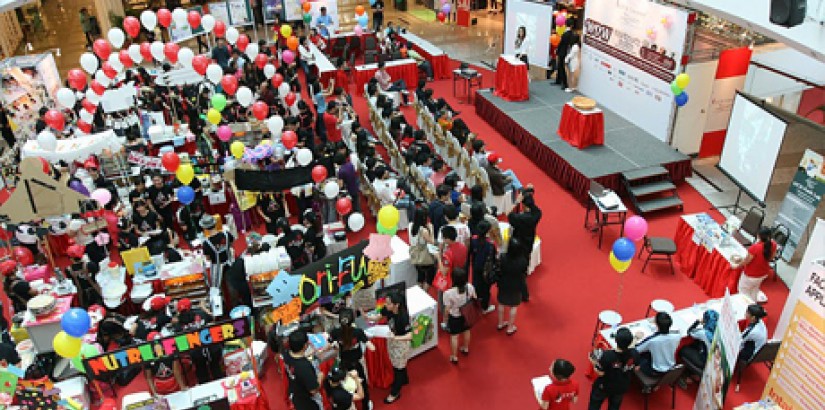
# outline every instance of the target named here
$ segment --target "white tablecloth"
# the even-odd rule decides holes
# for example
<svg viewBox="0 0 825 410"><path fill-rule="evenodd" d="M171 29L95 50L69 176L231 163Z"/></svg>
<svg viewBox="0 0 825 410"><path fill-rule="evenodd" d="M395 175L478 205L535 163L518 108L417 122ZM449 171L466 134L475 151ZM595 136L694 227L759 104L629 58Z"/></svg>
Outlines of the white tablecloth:
<svg viewBox="0 0 825 410"><path fill-rule="evenodd" d="M315 44L310 43L309 48L310 52L314 58L315 64L319 71L319 73L323 73L335 71L336 69L335 65L331 62L327 56L319 50Z"/></svg>
<svg viewBox="0 0 825 410"><path fill-rule="evenodd" d="M385 64L385 69L390 67L403 65L412 63L413 65L417 62L413 59L408 58L404 59L388 61ZM372 64L356 65L356 71L360 71L372 69L377 69L377 63L370 63Z"/></svg>
<svg viewBox="0 0 825 410"><path fill-rule="evenodd" d="M423 50L432 56L438 56L446 53L440 48L434 45L430 42L408 31L402 34L404 39L418 46Z"/></svg>

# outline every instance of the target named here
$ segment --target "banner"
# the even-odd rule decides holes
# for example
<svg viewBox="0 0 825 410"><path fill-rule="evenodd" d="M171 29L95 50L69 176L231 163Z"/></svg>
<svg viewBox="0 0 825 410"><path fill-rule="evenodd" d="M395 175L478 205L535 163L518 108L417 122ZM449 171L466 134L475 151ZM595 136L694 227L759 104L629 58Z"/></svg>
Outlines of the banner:
<svg viewBox="0 0 825 410"><path fill-rule="evenodd" d="M146 169L157 170L163 170L162 162L160 157L156 157L148 156L140 152L130 151L128 155L127 160L130 164L134 164Z"/></svg>
<svg viewBox="0 0 825 410"><path fill-rule="evenodd" d="M825 266L821 260L800 266L798 275L802 277L804 289L793 311L789 325L785 333L762 397L771 400L784 410L825 409L825 344Z"/></svg>
<svg viewBox="0 0 825 410"><path fill-rule="evenodd" d="M590 0L585 9L580 86L580 91L662 141L667 141L674 105L670 84L681 69L682 59L688 23L688 15L686 11L645 0Z"/></svg>
<svg viewBox="0 0 825 410"><path fill-rule="evenodd" d="M732 305L729 292L727 290L723 300L719 319L714 337L708 356L702 378L699 384L695 403L694 410L722 410L728 386L734 369L741 342L741 336Z"/></svg>
<svg viewBox="0 0 825 410"><path fill-rule="evenodd" d="M804 154L793 180L789 186L789 190L781 205L775 223L780 223L790 230L790 237L781 255L784 260L790 260L793 256L798 245L825 192L825 163L822 156L808 148Z"/></svg>
<svg viewBox="0 0 825 410"><path fill-rule="evenodd" d="M238 190L243 191L266 192L275 192L306 184L313 182L311 174L313 165L305 167L300 167L290 168L273 171L244 170L240 169L235 169L235 184Z"/></svg>
<svg viewBox="0 0 825 410"><path fill-rule="evenodd" d="M707 108L706 121L699 151L699 157L720 155L722 151L735 96L737 91L743 90L752 52L750 46L733 49L723 50L720 54L710 99Z"/></svg>
<svg viewBox="0 0 825 410"><path fill-rule="evenodd" d="M101 355L83 360L83 364L87 375L93 379L101 377L110 376L116 372L136 366L142 366L164 357L174 356L196 348L201 348L251 336L249 316L215 323L194 331L171 336L105 353Z"/></svg>
<svg viewBox="0 0 825 410"><path fill-rule="evenodd" d="M781 315L774 331L774 338L781 338L785 333L790 321L792 314L801 295L808 287L807 276L798 272L794 280L782 311ZM815 223L806 248L799 265L801 267L807 266L818 260L825 260L825 220L821 219L817 219Z"/></svg>

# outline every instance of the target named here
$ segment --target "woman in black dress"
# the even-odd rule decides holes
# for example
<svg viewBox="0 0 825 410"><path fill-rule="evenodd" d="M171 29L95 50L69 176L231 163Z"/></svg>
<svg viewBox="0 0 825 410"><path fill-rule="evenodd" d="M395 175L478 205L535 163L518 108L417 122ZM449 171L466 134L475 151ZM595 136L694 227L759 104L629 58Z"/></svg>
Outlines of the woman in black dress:
<svg viewBox="0 0 825 410"><path fill-rule="evenodd" d="M498 300L500 307L498 311L498 324L497 329L500 330L507 328L506 335L512 335L518 330L514 323L516 318L517 309L522 300L522 290L525 285L529 260L522 241L518 238L512 237L509 242L507 249L507 253L502 256L501 261L501 271L502 275L497 282L498 286ZM504 307L509 307L509 321L505 321L504 312Z"/></svg>

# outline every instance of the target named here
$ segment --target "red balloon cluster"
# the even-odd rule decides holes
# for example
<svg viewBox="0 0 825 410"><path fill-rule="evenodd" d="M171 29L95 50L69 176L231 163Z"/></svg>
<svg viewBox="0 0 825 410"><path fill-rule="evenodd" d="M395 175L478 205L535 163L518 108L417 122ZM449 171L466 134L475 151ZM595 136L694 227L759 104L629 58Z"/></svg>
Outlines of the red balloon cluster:
<svg viewBox="0 0 825 410"><path fill-rule="evenodd" d="M187 18L187 22L188 21L192 29L197 29L201 24L201 14L194 10L188 12Z"/></svg>
<svg viewBox="0 0 825 410"><path fill-rule="evenodd" d="M293 131L287 130L282 132L281 140L282 144L288 149L294 148L297 144L297 134Z"/></svg>
<svg viewBox="0 0 825 410"><path fill-rule="evenodd" d="M120 50L119 53L119 59L122 64L126 67L129 68L133 66L134 62L130 56L127 50Z"/></svg>
<svg viewBox="0 0 825 410"><path fill-rule="evenodd" d="M48 111L44 114L44 122L50 127L55 129L59 131L63 131L65 124L65 117L60 111L52 109Z"/></svg>
<svg viewBox="0 0 825 410"><path fill-rule="evenodd" d="M161 158L161 162L165 169L171 172L175 172L179 168L180 164L180 159L177 153L173 152L166 152Z"/></svg>
<svg viewBox="0 0 825 410"><path fill-rule="evenodd" d="M256 101L252 106L252 113L259 121L263 121L267 117L269 113L269 107L265 102L261 101Z"/></svg>
<svg viewBox="0 0 825 410"><path fill-rule="evenodd" d="M81 103L84 109L90 113L94 113L96 111L97 107L97 106L90 101L88 99L84 98Z"/></svg>
<svg viewBox="0 0 825 410"><path fill-rule="evenodd" d="M311 173L312 179L317 183L319 183L323 181L327 178L327 170L325 166L321 165L317 165L312 169Z"/></svg>
<svg viewBox="0 0 825 410"><path fill-rule="evenodd" d="M142 42L140 45L140 53L143 58L148 61L152 61L153 57L151 51L151 44L148 42Z"/></svg>
<svg viewBox="0 0 825 410"><path fill-rule="evenodd" d="M87 83L87 78L85 73L80 69L77 68L69 70L68 75L69 86L76 90L81 90L85 88Z"/></svg>
<svg viewBox="0 0 825 410"><path fill-rule="evenodd" d="M111 79L115 78L117 74L117 70L115 70L113 66L107 61L104 61L101 68L105 76Z"/></svg>
<svg viewBox="0 0 825 410"><path fill-rule="evenodd" d="M228 74L222 77L221 81L221 85L224 92L228 95L234 95L238 88L238 79L234 75Z"/></svg>
<svg viewBox="0 0 825 410"><path fill-rule="evenodd" d="M261 53L260 53L255 57L254 62L259 69L263 69L266 65L268 62L268 58L265 54Z"/></svg>
<svg viewBox="0 0 825 410"><path fill-rule="evenodd" d="M245 34L241 34L236 41L236 46L240 52L245 52L246 49L250 43L250 41L249 37Z"/></svg>
<svg viewBox="0 0 825 410"><path fill-rule="evenodd" d="M123 26L124 30L130 37L135 38L139 35L140 31L140 27L141 25L139 20L135 17L131 16L124 17Z"/></svg>
<svg viewBox="0 0 825 410"><path fill-rule="evenodd" d="M111 46L106 40L102 39L96 39L93 44L93 51L99 58L103 60L107 60L112 51Z"/></svg>
<svg viewBox="0 0 825 410"><path fill-rule="evenodd" d="M284 80L282 75L278 73L277 73L275 74L274 74L271 80L273 86L277 88L282 84Z"/></svg>
<svg viewBox="0 0 825 410"><path fill-rule="evenodd" d="M222 21L216 21L215 25L213 29L213 33L218 37L224 37L226 33L227 28L225 23Z"/></svg>
<svg viewBox="0 0 825 410"><path fill-rule="evenodd" d="M94 93L102 96L105 91L105 87L96 80L92 80L90 86Z"/></svg>
<svg viewBox="0 0 825 410"><path fill-rule="evenodd" d="M294 105L297 99L296 94L290 90L284 98L285 103L290 107Z"/></svg>

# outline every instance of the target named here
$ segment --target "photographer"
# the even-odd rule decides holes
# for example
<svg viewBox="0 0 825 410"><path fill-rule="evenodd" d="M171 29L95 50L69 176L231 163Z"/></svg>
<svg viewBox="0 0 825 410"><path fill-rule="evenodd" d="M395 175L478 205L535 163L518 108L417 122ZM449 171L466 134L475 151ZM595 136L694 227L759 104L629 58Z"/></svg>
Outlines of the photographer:
<svg viewBox="0 0 825 410"><path fill-rule="evenodd" d="M511 238L518 238L523 245L524 243L525 251L529 254L532 252L535 239L537 226L542 217L542 212L535 203L534 198L534 189L531 183L518 194L516 201L516 205L514 209L508 216L508 221L512 228ZM524 288L522 294L522 300L526 303L529 299L529 293L525 282Z"/></svg>

